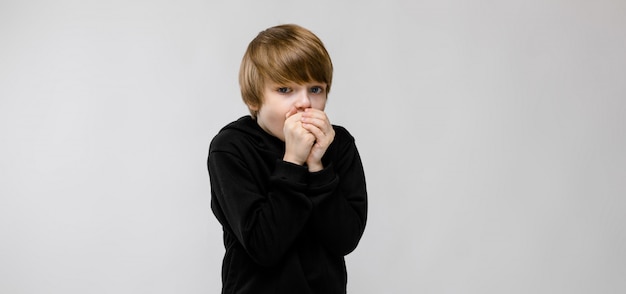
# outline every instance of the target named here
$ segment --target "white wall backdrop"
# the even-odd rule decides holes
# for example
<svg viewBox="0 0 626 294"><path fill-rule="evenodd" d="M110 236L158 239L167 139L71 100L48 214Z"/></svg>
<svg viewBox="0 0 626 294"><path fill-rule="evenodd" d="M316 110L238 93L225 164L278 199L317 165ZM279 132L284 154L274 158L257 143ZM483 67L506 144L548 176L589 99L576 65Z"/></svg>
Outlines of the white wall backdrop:
<svg viewBox="0 0 626 294"><path fill-rule="evenodd" d="M34 1L0 0L0 293L219 293L222 250L221 229L210 211L209 183L205 163L209 141L222 126L248 112L239 98L237 75L240 59L249 41L263 28L283 23L298 23L317 33L327 45L335 65L335 78L328 107L333 122L347 127L356 138L365 164L370 196L369 223L359 248L347 258L351 293L626 293L626 14L626 2L619 0L579 1L558 0L474 1L446 0L388 1L219 1L197 0L159 1Z"/></svg>

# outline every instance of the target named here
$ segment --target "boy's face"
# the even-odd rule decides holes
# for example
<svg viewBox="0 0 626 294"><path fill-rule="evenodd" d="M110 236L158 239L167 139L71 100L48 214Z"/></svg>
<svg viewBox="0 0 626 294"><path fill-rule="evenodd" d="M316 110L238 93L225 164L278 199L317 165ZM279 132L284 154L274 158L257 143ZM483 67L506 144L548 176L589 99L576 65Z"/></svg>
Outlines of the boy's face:
<svg viewBox="0 0 626 294"><path fill-rule="evenodd" d="M268 133L284 141L285 139L283 131L283 126L289 112L293 109L296 111L296 115L308 108L318 109L323 111L327 100L326 83L312 82L301 84L292 83L284 84L279 84L272 82L268 82L265 86L263 93L263 102L259 109L252 109L257 111L257 123Z"/></svg>

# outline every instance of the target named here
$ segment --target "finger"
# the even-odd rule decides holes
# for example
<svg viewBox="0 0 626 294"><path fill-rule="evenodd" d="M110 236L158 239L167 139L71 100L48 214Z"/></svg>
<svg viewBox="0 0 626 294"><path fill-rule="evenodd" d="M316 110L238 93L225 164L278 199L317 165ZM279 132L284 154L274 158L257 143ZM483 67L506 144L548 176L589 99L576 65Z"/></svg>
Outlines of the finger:
<svg viewBox="0 0 626 294"><path fill-rule="evenodd" d="M302 126L303 128L315 136L316 141L319 142L325 141L326 135L324 131L318 127L312 124L307 123L303 123Z"/></svg>
<svg viewBox="0 0 626 294"><path fill-rule="evenodd" d="M308 108L304 111L303 115L309 117L315 117L324 118L326 117L326 113L323 111L318 109L312 108Z"/></svg>
<svg viewBox="0 0 626 294"><path fill-rule="evenodd" d="M302 115L303 118L308 118L320 120L325 122L330 125L330 122L326 113L320 110L310 108L305 110Z"/></svg>
<svg viewBox="0 0 626 294"><path fill-rule="evenodd" d="M288 118L297 113L298 112L297 108L292 106L290 110L286 113L285 117Z"/></svg>
<svg viewBox="0 0 626 294"><path fill-rule="evenodd" d="M332 127L332 126L328 120L322 118L314 117L303 117L301 120L303 124L310 124L315 126L325 132L328 132Z"/></svg>

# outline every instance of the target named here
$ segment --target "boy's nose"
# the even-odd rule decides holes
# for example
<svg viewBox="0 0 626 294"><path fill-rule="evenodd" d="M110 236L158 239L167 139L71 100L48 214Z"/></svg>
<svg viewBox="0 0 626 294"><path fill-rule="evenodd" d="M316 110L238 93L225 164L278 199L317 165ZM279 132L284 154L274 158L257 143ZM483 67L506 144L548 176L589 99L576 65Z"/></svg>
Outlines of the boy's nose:
<svg viewBox="0 0 626 294"><path fill-rule="evenodd" d="M300 111L302 111L307 108L310 108L311 104L311 102L308 96L308 95L307 91L300 91L300 93L298 93L298 97L296 101L296 108Z"/></svg>

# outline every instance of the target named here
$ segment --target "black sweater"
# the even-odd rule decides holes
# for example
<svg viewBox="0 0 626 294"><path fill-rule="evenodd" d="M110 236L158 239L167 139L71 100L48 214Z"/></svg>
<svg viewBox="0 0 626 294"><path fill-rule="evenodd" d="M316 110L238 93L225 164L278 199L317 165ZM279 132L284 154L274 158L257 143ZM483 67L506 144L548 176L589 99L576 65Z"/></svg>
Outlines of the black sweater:
<svg viewBox="0 0 626 294"><path fill-rule="evenodd" d="M355 249L365 229L367 210L367 197L365 179L362 164L352 136L343 127L335 126L335 138L322 159L325 169L311 174L306 167L282 161L285 149L284 142L262 130L250 116L245 116L223 128L212 140L209 151L208 164L211 186L211 205L213 212L223 227L226 252L222 268L223 293L299 293L345 293L347 278L344 256Z"/></svg>

